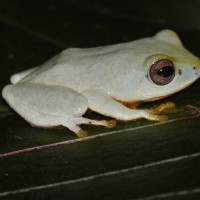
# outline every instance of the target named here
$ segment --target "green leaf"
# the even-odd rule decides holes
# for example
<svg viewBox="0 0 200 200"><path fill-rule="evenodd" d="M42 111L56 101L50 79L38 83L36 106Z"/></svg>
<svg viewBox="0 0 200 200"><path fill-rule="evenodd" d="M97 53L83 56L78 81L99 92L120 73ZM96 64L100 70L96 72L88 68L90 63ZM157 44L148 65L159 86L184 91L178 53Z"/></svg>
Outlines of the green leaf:
<svg viewBox="0 0 200 200"><path fill-rule="evenodd" d="M79 139L67 129L61 129L55 130L32 127L11 109L1 97L0 102L0 199L98 199L140 199L144 200L159 199L200 199L200 133L199 129L200 123L200 82L198 81L185 90L163 100L144 104L139 107L151 108L170 101L175 103L177 107L164 111L169 117L169 121L161 123L150 122L146 120L131 122L119 122L115 128L109 129L101 127L83 126L84 130L88 131L89 137ZM166 28L172 28L177 31L186 47L196 54L200 56L200 26L199 15L200 3L192 1L174 1L170 5L170 1L144 0L138 2L125 0L122 2L110 0L95 1L89 0L84 1L74 0L40 1L0 0L0 23L1 27L0 36L1 74L0 90L9 83L9 79L12 74L39 65L63 49L70 47L90 47L128 41L155 34L159 30ZM91 112L87 117L94 118L104 118L104 117Z"/></svg>

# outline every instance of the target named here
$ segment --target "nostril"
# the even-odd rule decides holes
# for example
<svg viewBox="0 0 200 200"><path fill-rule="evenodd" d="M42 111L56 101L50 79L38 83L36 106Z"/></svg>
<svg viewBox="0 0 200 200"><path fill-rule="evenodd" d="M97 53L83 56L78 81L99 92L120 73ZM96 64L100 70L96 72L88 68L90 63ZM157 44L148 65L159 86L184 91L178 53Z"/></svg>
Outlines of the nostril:
<svg viewBox="0 0 200 200"><path fill-rule="evenodd" d="M199 66L195 67L197 66L193 66L193 68L195 75L198 75L196 76L200 77L200 67Z"/></svg>

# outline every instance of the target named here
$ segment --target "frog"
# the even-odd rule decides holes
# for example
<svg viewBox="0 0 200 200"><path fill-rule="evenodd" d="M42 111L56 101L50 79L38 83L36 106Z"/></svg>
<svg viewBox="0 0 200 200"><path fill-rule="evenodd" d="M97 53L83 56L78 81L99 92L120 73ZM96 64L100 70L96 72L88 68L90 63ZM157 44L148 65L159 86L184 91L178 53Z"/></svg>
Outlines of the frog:
<svg viewBox="0 0 200 200"><path fill-rule="evenodd" d="M197 80L200 76L200 59L185 48L176 32L169 29L165 29L160 31L153 36L139 39L133 41L94 47L84 48L68 48L44 63L37 67L29 69L11 76L10 81L11 83L3 88L2 95L9 105L14 110L33 126L48 128L60 127L67 128L73 132L79 137L85 137L88 133L80 127L82 124L102 126L109 128L115 127L117 121L135 121L140 119L144 119L161 122L168 120L168 116L163 114L163 110L176 106L173 102L166 102L156 107L145 109L136 107L142 103L154 101L167 97L187 87ZM101 114L107 118L104 120L87 118L85 115L89 110Z"/></svg>

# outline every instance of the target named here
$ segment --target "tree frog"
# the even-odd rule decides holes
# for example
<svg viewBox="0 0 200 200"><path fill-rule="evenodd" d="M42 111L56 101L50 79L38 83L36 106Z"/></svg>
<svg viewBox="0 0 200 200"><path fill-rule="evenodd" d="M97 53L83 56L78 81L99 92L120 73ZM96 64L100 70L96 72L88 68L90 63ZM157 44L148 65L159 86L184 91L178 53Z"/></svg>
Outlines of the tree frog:
<svg viewBox="0 0 200 200"><path fill-rule="evenodd" d="M155 108L149 109L136 109L136 106L141 103L157 100L166 97L183 89L191 84L200 77L200 59L184 48L178 36L174 31L166 29L159 32L154 36L141 39L135 41L118 44L99 47L81 49L79 48L70 48L65 50L40 66L22 72L11 76L11 84L4 88L2 93L3 97L13 109L32 125L40 127L51 127L62 126L67 128L76 133L78 137L83 137L87 135L87 132L81 129L79 125L83 124L98 125L104 126L110 128L115 126L116 120L127 121L135 120L143 118L155 121L166 121L168 116L160 114L162 110L175 106L170 102L164 103ZM83 117L87 110L91 110L106 116L113 118L113 120L94 120Z"/></svg>

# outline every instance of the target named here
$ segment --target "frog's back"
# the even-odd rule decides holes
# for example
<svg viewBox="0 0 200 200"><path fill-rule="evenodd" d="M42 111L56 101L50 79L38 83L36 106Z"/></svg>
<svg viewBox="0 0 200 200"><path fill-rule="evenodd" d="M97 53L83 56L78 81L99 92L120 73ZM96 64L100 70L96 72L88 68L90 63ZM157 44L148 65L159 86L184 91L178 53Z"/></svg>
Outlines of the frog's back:
<svg viewBox="0 0 200 200"><path fill-rule="evenodd" d="M179 55L179 48L173 44L162 39L160 34L155 37L144 38L142 39L130 42L113 45L83 49L77 48L72 48L65 50L45 63L23 79L20 81L48 85L59 85L71 88L79 92L88 89L102 89L108 92L116 95L115 89L122 94L123 92L130 93L129 89L135 93L141 85L142 79L145 79L147 73L144 64L147 58L153 55L161 54L169 56Z"/></svg>
<svg viewBox="0 0 200 200"><path fill-rule="evenodd" d="M29 82L48 85L60 85L65 87L69 87L79 92L81 92L87 89L102 89L108 92L116 95L115 88L118 88L119 93L123 93L126 88L130 88L130 84L132 84L132 90L138 86L141 82L140 78L144 77L144 73L143 65L147 57L153 54L162 53L162 44L163 46L163 51L166 52L166 43L161 44L152 37L114 45L82 49L78 48L72 48L65 50L45 63L30 74L20 81L23 82Z"/></svg>
<svg viewBox="0 0 200 200"><path fill-rule="evenodd" d="M130 43L125 43L100 47L82 49L78 48L72 48L65 50L45 63L23 79L22 82L44 83L49 85L54 84L65 86L76 89L77 91L81 91L90 88L96 88L103 87L103 84L108 84L108 80L111 86L113 77L117 78L120 73L126 75L126 66L130 66L130 62L133 63L134 50L130 51L130 48L134 48L136 42L128 42ZM127 74L129 74L128 71L127 69Z"/></svg>

